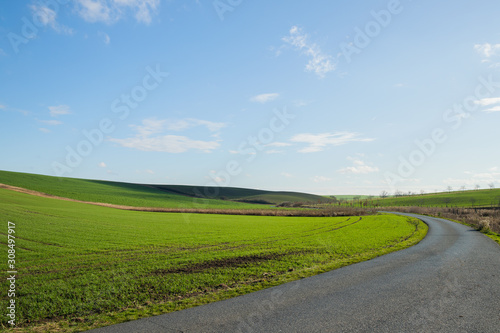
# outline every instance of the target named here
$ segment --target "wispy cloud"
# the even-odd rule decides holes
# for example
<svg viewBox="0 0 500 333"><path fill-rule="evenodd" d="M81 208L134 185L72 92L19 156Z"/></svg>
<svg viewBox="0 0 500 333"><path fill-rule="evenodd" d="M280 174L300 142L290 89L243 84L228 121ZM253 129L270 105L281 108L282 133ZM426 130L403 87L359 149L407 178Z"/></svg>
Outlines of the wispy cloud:
<svg viewBox="0 0 500 333"><path fill-rule="evenodd" d="M332 179L328 177L322 176L316 176L312 178L313 182L318 183L322 183L331 181Z"/></svg>
<svg viewBox="0 0 500 333"><path fill-rule="evenodd" d="M40 120L40 122L48 125L55 126L63 124L61 121L57 120Z"/></svg>
<svg viewBox="0 0 500 333"><path fill-rule="evenodd" d="M185 136L173 135L169 134L165 135L159 135L166 131L182 131L195 126L205 126L211 133L220 130L226 124L194 119L187 119L172 121L167 119L163 120L158 120L154 118L150 118L142 120L142 125L131 125L131 128L137 133L134 137L123 139L110 138L110 141L117 143L124 147L136 149L144 151L150 151L174 153L181 153L190 150L200 150L204 152L210 152L219 147L220 145L218 141L212 141L194 140Z"/></svg>
<svg viewBox="0 0 500 333"><path fill-rule="evenodd" d="M492 112L500 112L500 106L496 106L488 109L482 110L485 112L491 113Z"/></svg>
<svg viewBox="0 0 500 333"><path fill-rule="evenodd" d="M339 169L338 172L342 174L365 174L377 172L380 170L376 167L371 166L367 165L364 161L350 157L347 159L352 161L353 165L342 169Z"/></svg>
<svg viewBox="0 0 500 333"><path fill-rule="evenodd" d="M26 116L32 113L30 112L25 110L9 107L5 105L0 105L0 110L1 110L5 112L17 112L22 114Z"/></svg>
<svg viewBox="0 0 500 333"><path fill-rule="evenodd" d="M270 149L272 150L266 150L265 153L268 154L282 154L286 152L282 150Z"/></svg>
<svg viewBox="0 0 500 333"><path fill-rule="evenodd" d="M58 33L70 35L73 34L73 30L70 28L61 24L56 21L57 16L57 12L48 7L41 4L37 4L35 5L30 5L29 7L33 15L37 17L40 22L43 26L48 26Z"/></svg>
<svg viewBox="0 0 500 333"><path fill-rule="evenodd" d="M131 11L135 17L136 21L141 23L150 24L152 20L152 16L157 13L160 4L160 0L77 0L77 11L82 18L89 22L103 22L107 24L112 24L120 20L125 16L127 11Z"/></svg>
<svg viewBox="0 0 500 333"><path fill-rule="evenodd" d="M350 132L335 132L333 133L310 134L308 133L298 134L292 137L290 141L299 143L303 143L308 144L308 146L299 150L300 153L310 153L323 151L325 149L329 146L338 146L346 144L352 142L368 142L376 140L372 138L367 138L361 137L360 133Z"/></svg>
<svg viewBox="0 0 500 333"><path fill-rule="evenodd" d="M56 106L49 106L48 108L50 111L50 115L53 117L58 117L56 116L71 114L70 109L71 108L67 105L60 105Z"/></svg>
<svg viewBox="0 0 500 333"><path fill-rule="evenodd" d="M0 56L6 56L7 55L5 51L4 50L0 48Z"/></svg>
<svg viewBox="0 0 500 333"><path fill-rule="evenodd" d="M44 133L50 133L51 131L49 129L45 128L39 128L40 131Z"/></svg>
<svg viewBox="0 0 500 333"><path fill-rule="evenodd" d="M483 106L487 106L495 104L500 104L500 97L495 97L497 98L486 98L476 101L475 103L480 105Z"/></svg>
<svg viewBox="0 0 500 333"><path fill-rule="evenodd" d="M265 145L267 147L284 147L291 146L292 144L284 142L275 142Z"/></svg>
<svg viewBox="0 0 500 333"><path fill-rule="evenodd" d="M261 94L254 96L250 98L250 101L260 103L265 103L274 100L279 97L279 94L277 93L264 93L266 94Z"/></svg>
<svg viewBox="0 0 500 333"><path fill-rule="evenodd" d="M475 44L474 47L475 50L484 57L489 58L495 55L500 54L500 44L495 44L486 43L482 44Z"/></svg>
<svg viewBox="0 0 500 333"><path fill-rule="evenodd" d="M485 112L499 112L500 110L500 97L496 97L494 98L487 98L476 101L475 103L481 106L490 108L488 108L483 110ZM491 106L492 106L494 107L488 107ZM495 106L492 105L497 105Z"/></svg>
<svg viewBox="0 0 500 333"><path fill-rule="evenodd" d="M330 55L324 53L317 44L309 42L308 38L309 38L307 34L301 31L303 30L293 25L289 32L289 35L282 38L283 41L293 46L310 58L310 59L305 68L306 71L313 72L321 78L325 77L327 73L336 70L336 65L333 59Z"/></svg>
<svg viewBox="0 0 500 333"><path fill-rule="evenodd" d="M165 120L166 129L176 131L182 131L194 127L199 126L203 126L207 128L211 132L216 132L227 126L227 123L218 122L214 122L203 120L191 118L185 118L187 119L175 120Z"/></svg>
<svg viewBox="0 0 500 333"><path fill-rule="evenodd" d="M102 168L106 168L107 166L105 162L101 162L97 165Z"/></svg>
<svg viewBox="0 0 500 333"><path fill-rule="evenodd" d="M486 188L487 184L494 183L500 183L500 172L497 167L489 168L486 172L464 172L469 176L466 178L449 178L442 180L445 185L461 186L465 185L471 187L477 184L483 185L484 188Z"/></svg>
<svg viewBox="0 0 500 333"><path fill-rule="evenodd" d="M193 140L185 136L167 135L162 136L152 137L142 137L138 136L125 139L117 139L111 138L110 141L117 143L124 147L136 149L144 151L149 151L173 153L182 153L191 150L200 150L208 153L219 147L219 143L215 141L207 141Z"/></svg>
<svg viewBox="0 0 500 333"><path fill-rule="evenodd" d="M103 42L107 45L109 45L111 40L108 34L107 34L103 32L98 32L98 35L102 38Z"/></svg>

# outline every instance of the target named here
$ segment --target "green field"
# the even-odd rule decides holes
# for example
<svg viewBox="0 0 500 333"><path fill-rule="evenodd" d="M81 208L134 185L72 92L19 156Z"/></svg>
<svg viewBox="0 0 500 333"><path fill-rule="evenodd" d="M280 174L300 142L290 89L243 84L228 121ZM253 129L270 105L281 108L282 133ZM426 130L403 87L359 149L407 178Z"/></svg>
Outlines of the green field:
<svg viewBox="0 0 500 333"><path fill-rule="evenodd" d="M299 202L329 202L326 198L310 194L293 192L277 192L227 187L220 187L216 188L199 186L165 185L148 185L81 179L56 177L23 173L0 171L0 183L24 188L62 197L85 201L106 203L139 207L188 208L246 209L262 209L273 208L268 205L257 205L250 202L266 202L270 204L276 204L284 201ZM197 197L200 193L202 198Z"/></svg>
<svg viewBox="0 0 500 333"><path fill-rule="evenodd" d="M441 207L479 207L500 206L500 189L488 189L486 190L473 190L458 192L459 191L429 194L397 197L390 197L382 199L378 199L368 200L369 205L390 206L418 206Z"/></svg>
<svg viewBox="0 0 500 333"><path fill-rule="evenodd" d="M16 288L18 329L29 331L36 327L40 331L77 331L176 310L230 297L319 273L407 247L417 243L426 233L426 226L417 220L393 215L324 218L235 216L227 215L160 213L129 211L34 196L0 189L1 244L7 249L7 221L15 222L17 283ZM2 290L8 290L6 279L7 260L3 260L1 268ZM3 291L0 307L5 309L8 299ZM2 325L6 325L7 317L2 315ZM74 188L74 195L78 195L80 188Z"/></svg>

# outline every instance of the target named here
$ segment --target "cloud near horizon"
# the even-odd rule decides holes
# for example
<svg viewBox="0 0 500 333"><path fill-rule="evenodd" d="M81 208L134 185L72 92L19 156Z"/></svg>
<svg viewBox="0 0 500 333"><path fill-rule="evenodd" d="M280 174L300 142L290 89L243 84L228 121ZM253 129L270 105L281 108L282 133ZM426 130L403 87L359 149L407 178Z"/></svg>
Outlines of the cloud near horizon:
<svg viewBox="0 0 500 333"><path fill-rule="evenodd" d="M350 160L353 162L353 166L351 166L341 169L338 170L339 173L344 174L368 174L370 173L379 172L379 170L377 167L373 167L368 165L363 161L359 159L351 158L349 156L348 160Z"/></svg>
<svg viewBox="0 0 500 333"><path fill-rule="evenodd" d="M142 125L129 125L136 133L136 136L124 139L110 138L109 141L117 143L124 147L145 151L149 151L173 153L182 153L191 150L198 150L209 153L220 146L219 142L214 140L210 141L196 140L191 139L185 136L167 134L165 135L157 135L165 131L182 131L197 126L204 126L212 133L217 131L226 126L224 123L218 123L202 120L190 118L178 120L170 120L168 119L158 120L154 118L143 119Z"/></svg>
<svg viewBox="0 0 500 333"><path fill-rule="evenodd" d="M365 138L361 137L359 133L351 132L333 132L335 133L330 133L312 134L308 133L298 134L292 137L290 141L298 143L305 143L309 145L304 148L299 149L299 153L308 153L319 152L325 150L329 146L338 146L353 142L370 142L376 140L372 138Z"/></svg>

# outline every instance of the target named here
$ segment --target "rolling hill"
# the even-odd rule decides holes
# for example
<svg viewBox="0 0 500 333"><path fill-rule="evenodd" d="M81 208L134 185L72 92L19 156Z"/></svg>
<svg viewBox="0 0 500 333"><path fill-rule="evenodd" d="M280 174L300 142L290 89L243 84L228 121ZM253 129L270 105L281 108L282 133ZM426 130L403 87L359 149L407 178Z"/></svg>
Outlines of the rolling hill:
<svg viewBox="0 0 500 333"><path fill-rule="evenodd" d="M472 190L457 192L459 191L408 196L396 197L391 197L380 199L374 199L368 201L370 205L389 206L418 206L441 207L483 207L500 206L500 189L485 189L483 190Z"/></svg>
<svg viewBox="0 0 500 333"><path fill-rule="evenodd" d="M284 201L299 202L326 203L329 199L316 195L293 192L278 192L228 187L211 187L195 186L138 184L118 182L57 177L34 174L5 171L0 171L0 183L27 189L61 197L84 201L139 207L186 208L207 208L240 209L264 208ZM268 205L257 205L259 203Z"/></svg>

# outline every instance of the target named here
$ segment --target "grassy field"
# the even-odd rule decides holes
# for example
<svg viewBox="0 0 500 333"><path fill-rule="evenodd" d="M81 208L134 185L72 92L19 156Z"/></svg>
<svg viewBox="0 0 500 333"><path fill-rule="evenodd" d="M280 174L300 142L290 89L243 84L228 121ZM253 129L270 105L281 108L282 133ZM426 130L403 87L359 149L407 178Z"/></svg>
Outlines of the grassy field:
<svg viewBox="0 0 500 333"><path fill-rule="evenodd" d="M486 189L484 190L473 190L458 192L458 191L429 194L398 197L390 197L382 199L374 199L365 201L370 205L389 206L418 206L441 207L477 207L500 206L500 189Z"/></svg>
<svg viewBox="0 0 500 333"><path fill-rule="evenodd" d="M226 187L215 188L199 186L167 185L148 185L69 178L63 178L32 174L0 171L0 183L24 188L57 196L69 198L78 200L139 207L186 208L242 209L273 209L269 205L287 201L320 203L329 202L326 198L311 194L292 192L278 192ZM267 207L253 203L268 203ZM198 197L201 193L202 198Z"/></svg>
<svg viewBox="0 0 500 333"><path fill-rule="evenodd" d="M16 286L18 331L77 331L185 308L230 297L301 278L378 256L413 245L425 235L427 227L421 222L401 216L387 215L325 218L236 216L226 215L155 213L128 211L39 197L0 189L0 217L3 227L0 231L2 247L7 248L7 221L15 222L17 279ZM1 290L8 290L6 277L7 259L1 265ZM3 291L0 307L5 309L8 299ZM1 323L5 329L7 317L3 315Z"/></svg>

